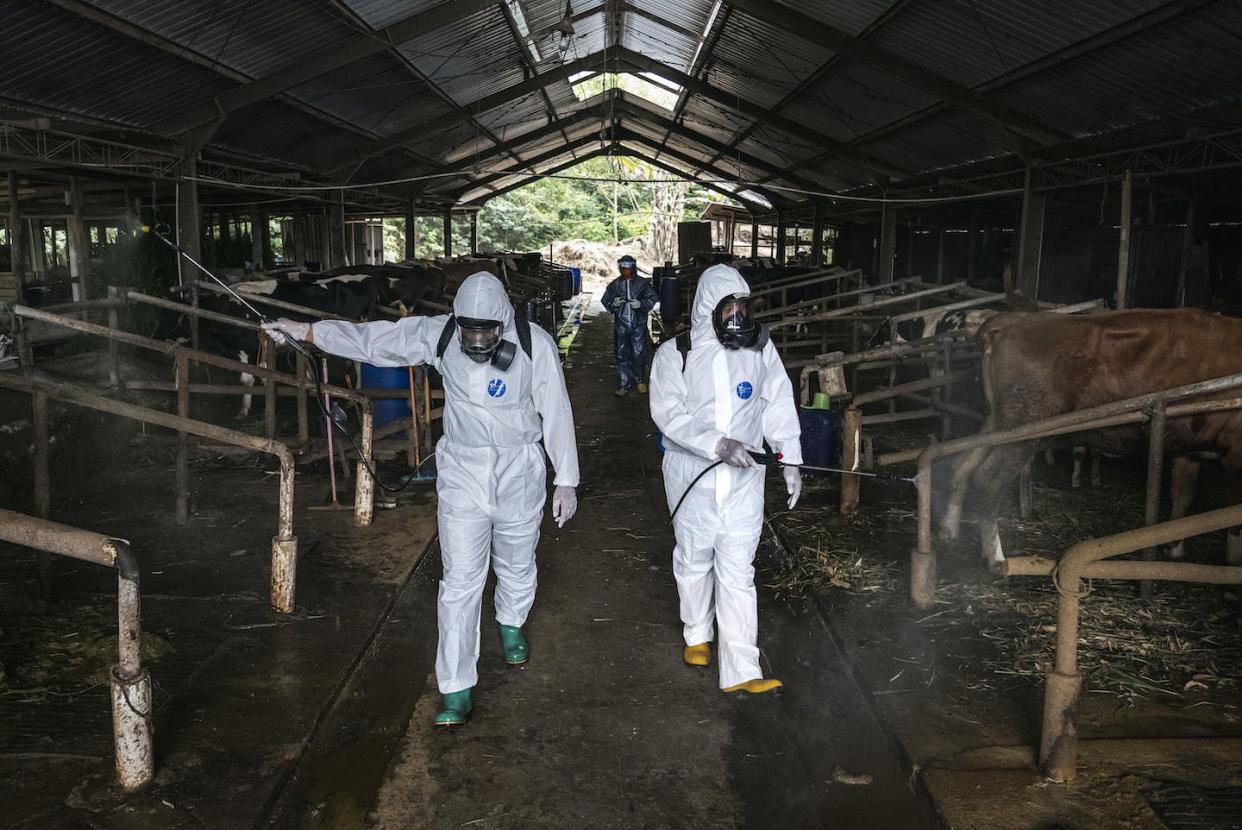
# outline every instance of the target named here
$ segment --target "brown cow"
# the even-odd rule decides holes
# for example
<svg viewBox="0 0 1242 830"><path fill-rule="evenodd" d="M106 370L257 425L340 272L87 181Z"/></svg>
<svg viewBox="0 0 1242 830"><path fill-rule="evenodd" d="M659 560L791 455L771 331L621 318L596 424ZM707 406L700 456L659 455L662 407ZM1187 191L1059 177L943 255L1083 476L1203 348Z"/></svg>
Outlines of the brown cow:
<svg viewBox="0 0 1242 830"><path fill-rule="evenodd" d="M1020 313L1001 314L987 322L977 334L984 354L981 376L990 411L983 430L999 430L1153 392L1242 372L1242 322L1195 309L1115 311L1076 316ZM1184 515L1192 496L1198 457L1215 457L1223 464L1226 504L1242 503L1242 409L1169 420L1164 451L1173 458L1173 517ZM989 567L996 568L1005 560L996 520L999 497L1040 445L1030 441L970 452L958 463L941 529L943 538L956 539L968 483L975 483L983 556ZM1132 425L1084 434L1088 444L1110 454L1133 452L1145 446L1145 428ZM1242 538L1236 530L1229 535L1229 562L1242 565ZM1211 397L1228 397L1239 393L1233 390Z"/></svg>

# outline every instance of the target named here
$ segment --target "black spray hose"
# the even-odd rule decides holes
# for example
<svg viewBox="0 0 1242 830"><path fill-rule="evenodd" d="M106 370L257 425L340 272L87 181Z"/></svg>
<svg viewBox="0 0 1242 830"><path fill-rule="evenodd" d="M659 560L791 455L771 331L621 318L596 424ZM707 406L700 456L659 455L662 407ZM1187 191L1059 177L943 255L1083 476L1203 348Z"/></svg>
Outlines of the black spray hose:
<svg viewBox="0 0 1242 830"><path fill-rule="evenodd" d="M422 467L435 453L431 453L415 467L413 475L406 478L405 482L397 486L390 486L381 479L375 469L366 458L351 432L333 418L324 403L321 380L318 372L312 372L315 389L315 400L326 420L348 439L360 461L375 482L386 492L397 493L403 491L417 476ZM167 236L169 229L167 225L160 225L155 228L154 236L162 241L209 277L258 317L261 323L270 323L274 321L258 310L200 263L188 254ZM284 342L314 364L315 358L306 345L285 335ZM413 422L410 428L416 428Z"/></svg>

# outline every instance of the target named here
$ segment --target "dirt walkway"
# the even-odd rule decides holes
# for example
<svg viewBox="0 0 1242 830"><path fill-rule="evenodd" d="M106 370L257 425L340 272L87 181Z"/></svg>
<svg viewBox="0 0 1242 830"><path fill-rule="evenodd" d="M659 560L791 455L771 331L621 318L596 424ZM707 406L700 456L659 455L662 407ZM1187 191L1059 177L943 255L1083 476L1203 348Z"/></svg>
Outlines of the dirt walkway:
<svg viewBox="0 0 1242 830"><path fill-rule="evenodd" d="M789 684L782 697L734 702L718 693L715 670L691 670L680 663L681 635L658 461L645 399L615 400L612 396L611 335L606 317L585 322L566 368L578 424L584 483L578 515L563 531L546 522L539 552L540 593L528 625L533 660L520 670L502 664L488 592L474 720L467 727L448 734L431 729L439 698L425 661L387 666L390 674L419 670L427 680L370 818L383 827L719 827L740 826L931 827L931 811L911 787L897 753L851 680L820 618L766 600L761 603L760 632L766 668ZM421 579L414 589L433 602L434 579ZM419 571L440 567L430 556Z"/></svg>

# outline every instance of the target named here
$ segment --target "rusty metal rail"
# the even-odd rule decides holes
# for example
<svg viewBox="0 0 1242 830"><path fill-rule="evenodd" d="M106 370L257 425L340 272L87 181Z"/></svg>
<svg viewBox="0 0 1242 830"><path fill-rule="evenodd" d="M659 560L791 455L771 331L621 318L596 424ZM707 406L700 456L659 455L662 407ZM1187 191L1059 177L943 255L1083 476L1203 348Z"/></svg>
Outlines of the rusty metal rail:
<svg viewBox="0 0 1242 830"><path fill-rule="evenodd" d="M141 625L138 562L126 541L0 508L0 539L11 543L116 569L118 576L117 606L118 618L118 662L110 674L115 766L118 781L127 792L137 791L150 784L154 776L152 686L150 674L141 665Z"/></svg>
<svg viewBox="0 0 1242 830"><path fill-rule="evenodd" d="M171 356L175 360L178 416L188 419L190 399L189 364L193 362L252 375L267 382L266 398L269 415L268 441L274 441L274 412L276 384L282 384L313 392L317 385L310 379L282 373L268 367L246 363L188 347L171 341L162 341L88 322L63 317L19 305L14 307L14 314L20 317L50 323ZM345 399L357 404L362 412L362 431L360 447L368 463L372 457L373 409L371 399L355 390L324 384L321 389L334 397ZM363 459L358 459L354 511L356 524L369 525L373 517L375 484ZM183 441L178 449L178 481L182 481L188 468L188 447ZM178 521L185 524L186 518L184 509L179 507ZM179 492L179 506L185 493ZM198 434L191 430L179 431Z"/></svg>
<svg viewBox="0 0 1242 830"><path fill-rule="evenodd" d="M277 531L272 540L271 604L276 610L287 613L293 610L294 603L297 551L297 539L293 531L294 497L294 458L289 446L274 440L258 437L188 418L108 398L72 385L33 378L6 372L0 374L0 388L9 388L31 394L33 399L36 443L34 450L35 501L39 512L45 515L49 512L50 494L48 454L47 400L54 399L90 409L168 428L183 434L191 434L275 456L280 463L279 510ZM179 514L185 511L188 489L185 472L179 463L177 474L177 509Z"/></svg>
<svg viewBox="0 0 1242 830"><path fill-rule="evenodd" d="M918 494L918 521L917 544L911 555L911 600L916 607L925 609L933 604L935 597L936 563L932 542L932 489L931 468L934 460L968 452L983 451L1002 444L1041 440L1058 436L1147 421L1153 408L1164 410L1162 420L1224 410L1242 408L1242 397L1186 403L1170 406L1170 402L1242 388L1242 373L1172 388L1028 423L1020 426L930 445L919 452L916 479ZM960 515L960 501L966 481L959 474L967 466L955 471L955 499L948 505L954 522ZM1160 476L1149 477L1148 505L1152 504L1152 487L1159 487ZM878 458L879 464L893 463L893 456L907 457L908 452ZM1159 435L1162 450L1164 430L1155 430L1152 435Z"/></svg>
<svg viewBox="0 0 1242 830"><path fill-rule="evenodd" d="M1190 537L1242 525L1242 504L1216 510L1078 543L1069 549L1054 567L1044 559L1058 593L1055 664L1047 675L1039 759L1043 774L1058 783L1072 780L1076 774L1078 734L1075 725L1075 716L1083 678L1078 670L1077 655L1080 604L1090 593L1083 590L1083 579L1156 580L1219 584L1242 584L1242 567L1231 557L1231 565L1215 566L1179 562L1107 561L1116 557L1183 540Z"/></svg>

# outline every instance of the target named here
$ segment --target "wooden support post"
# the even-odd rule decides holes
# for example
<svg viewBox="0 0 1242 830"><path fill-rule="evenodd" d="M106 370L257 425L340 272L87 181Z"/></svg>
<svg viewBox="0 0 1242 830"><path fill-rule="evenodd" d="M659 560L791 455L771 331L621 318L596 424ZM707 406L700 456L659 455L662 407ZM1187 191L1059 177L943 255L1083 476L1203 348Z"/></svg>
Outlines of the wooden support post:
<svg viewBox="0 0 1242 830"><path fill-rule="evenodd" d="M309 424L307 395L311 394L306 390L298 390L296 401L296 411L299 445L304 447L309 444ZM314 382L311 373L311 366L308 360L300 351L296 353L296 373L298 378Z"/></svg>
<svg viewBox="0 0 1242 830"><path fill-rule="evenodd" d="M1119 225L1119 238L1118 261L1115 300L1115 308L1120 309L1128 308L1130 265L1130 253L1132 206L1132 171L1127 170L1122 180L1121 193L1121 205Z"/></svg>
<svg viewBox="0 0 1242 830"><path fill-rule="evenodd" d="M1195 234L1194 229L1196 218L1196 201L1192 198L1188 204L1186 216L1186 228L1182 243L1181 256L1175 300L1175 305L1182 308L1186 305L1187 288L1190 262L1193 252Z"/></svg>
<svg viewBox="0 0 1242 830"><path fill-rule="evenodd" d="M70 176L69 195L72 211L67 224L68 249L71 279L78 284L79 299L83 301L90 299L90 243L83 217L83 195L80 179L75 176Z"/></svg>
<svg viewBox="0 0 1242 830"><path fill-rule="evenodd" d="M861 436L862 414L859 408L851 406L844 411L842 429L842 448L841 465L844 470L857 470L861 468ZM860 498L860 481L857 475L842 474L841 479L841 497L840 510L843 515L849 515L857 511Z"/></svg>
<svg viewBox="0 0 1242 830"><path fill-rule="evenodd" d="M48 403L48 398L46 392L34 392L32 396L33 450L34 505L36 514L40 519L50 519L50 437ZM39 556L37 579L38 595L47 601L51 596L51 570L52 558L50 553L41 552Z"/></svg>
<svg viewBox="0 0 1242 830"><path fill-rule="evenodd" d="M265 397L265 409L264 413L265 435L268 439L274 439L276 431L276 385L274 380L267 377L264 381ZM275 369L275 343L265 332L259 331L259 366L268 369Z"/></svg>
<svg viewBox="0 0 1242 830"><path fill-rule="evenodd" d="M753 260L758 257L758 245L759 225L756 219L752 218L751 227L751 237L750 256Z"/></svg>
<svg viewBox="0 0 1242 830"><path fill-rule="evenodd" d="M303 224L303 213L300 205L294 205L289 226L288 237L285 241L285 247L284 254L294 267L300 267L305 257L305 230Z"/></svg>
<svg viewBox="0 0 1242 830"><path fill-rule="evenodd" d="M947 232L945 228L941 227L937 233L937 250L936 273L936 282L943 285L945 281L945 252Z"/></svg>
<svg viewBox="0 0 1242 830"><path fill-rule="evenodd" d="M1032 479L1031 464L1029 460L1020 471L1018 479L1018 491L1019 517L1023 520L1029 519L1032 514Z"/></svg>
<svg viewBox="0 0 1242 830"><path fill-rule="evenodd" d="M188 466L188 433L179 429L177 443L175 520L178 525L186 525L188 520L189 475ZM189 359L183 354L178 354L175 363L175 375L177 390L177 415L182 418L188 418L190 410L190 384Z"/></svg>
<svg viewBox="0 0 1242 830"><path fill-rule="evenodd" d="M893 206L885 204L882 209L880 227L880 235L878 244L877 279L877 284L885 284L893 281L896 249L897 211Z"/></svg>
<svg viewBox="0 0 1242 830"><path fill-rule="evenodd" d="M1150 527L1158 522L1162 495L1163 462L1166 426L1166 407L1164 403L1157 403L1152 408L1148 423L1149 450L1145 507L1145 525ZM1145 580L1140 583L1140 593L1143 599L1150 599L1154 593L1153 581ZM1156 548L1146 548L1141 557L1147 561L1155 561L1157 553Z"/></svg>
<svg viewBox="0 0 1242 830"><path fill-rule="evenodd" d="M470 212L469 232L470 254L478 254L478 232L477 211Z"/></svg>
<svg viewBox="0 0 1242 830"><path fill-rule="evenodd" d="M972 210L969 216L967 239L967 269L966 280L968 284L973 284L976 277L977 255L979 230L977 212Z"/></svg>
<svg viewBox="0 0 1242 830"><path fill-rule="evenodd" d="M189 323L191 334L191 347L195 349L199 348L200 335L199 337L200 318L196 313L190 315ZM197 275L195 275L195 281L190 284L190 293L191 305L196 312L200 306L200 296L201 292L197 280Z"/></svg>
<svg viewBox="0 0 1242 830"><path fill-rule="evenodd" d="M777 221L775 231L776 235L775 248L775 257L779 265L783 265L786 260L786 225L780 211L777 211Z"/></svg>
<svg viewBox="0 0 1242 830"><path fill-rule="evenodd" d="M11 270L15 279L19 302L25 302L22 290L25 280L25 253L23 245L24 230L21 217L18 187L17 172L10 170L7 175L9 205L8 222L8 232L11 256Z"/></svg>
<svg viewBox="0 0 1242 830"><path fill-rule="evenodd" d="M813 220L812 238L813 254L812 263L814 267L822 267L824 262L823 249L823 238L824 224L822 219L818 217L818 205L815 209L816 216Z"/></svg>
<svg viewBox="0 0 1242 830"><path fill-rule="evenodd" d="M1031 301L1038 300L1042 244L1045 220L1046 195L1037 190L1042 176L1038 168L1028 164L1025 175L1018 237L1018 252L1016 270L1017 287Z"/></svg>
<svg viewBox="0 0 1242 830"><path fill-rule="evenodd" d="M120 386L118 352L119 342L109 337L108 341L109 363L109 385L114 388ZM119 329L119 312L117 306L110 306L107 311L107 327L114 331ZM111 299L119 299L119 293L116 286L111 285L107 287L107 296Z"/></svg>
<svg viewBox="0 0 1242 830"><path fill-rule="evenodd" d="M201 242L200 217L198 200L197 169L197 153L189 153L182 163L181 169L182 177L176 182L176 241L179 247L196 260L201 261ZM177 256L181 285L188 285L198 280L200 275L197 269L183 257Z"/></svg>
<svg viewBox="0 0 1242 830"><path fill-rule="evenodd" d="M344 190L337 191L337 198L330 207L330 228L326 229L324 248L329 253L329 257L325 259L324 267L329 268L357 264L352 251L346 250Z"/></svg>
<svg viewBox="0 0 1242 830"><path fill-rule="evenodd" d="M264 257L266 239L265 234L267 223L267 212L256 206L252 206L250 210L251 244L251 259L257 272L264 269L265 255Z"/></svg>
<svg viewBox="0 0 1242 830"><path fill-rule="evenodd" d="M404 244L405 256L405 260L413 260L416 256L416 228L415 201L412 196L406 208L405 217L406 224Z"/></svg>
<svg viewBox="0 0 1242 830"><path fill-rule="evenodd" d="M447 258L452 256L452 215L451 211L445 211L443 218L444 254Z"/></svg>

